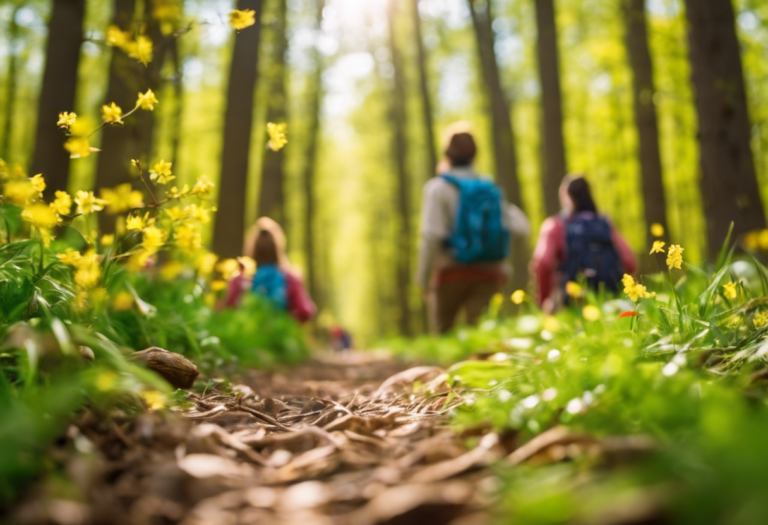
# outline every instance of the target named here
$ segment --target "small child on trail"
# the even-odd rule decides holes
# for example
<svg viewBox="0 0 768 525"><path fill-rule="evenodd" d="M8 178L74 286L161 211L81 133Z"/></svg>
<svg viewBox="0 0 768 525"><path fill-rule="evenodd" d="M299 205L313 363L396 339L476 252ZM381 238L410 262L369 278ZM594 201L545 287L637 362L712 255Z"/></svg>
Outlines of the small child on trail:
<svg viewBox="0 0 768 525"><path fill-rule="evenodd" d="M428 181L424 187L421 223L421 239L417 283L424 291L429 308L433 330L441 334L451 329L461 309L465 311L467 323L472 324L476 322L494 294L502 291L510 271L507 261L513 235L529 236L530 224L525 215L519 208L507 203L501 190L490 178L481 176L472 167L477 151L476 143L466 123L456 123L447 130L444 150L445 158L437 168L437 176Z"/></svg>
<svg viewBox="0 0 768 525"><path fill-rule="evenodd" d="M267 300L277 307L290 313L298 322L303 323L315 315L316 307L307 292L300 277L288 260L285 250L285 236L281 227L273 220L267 217L261 217L252 230L246 242L245 252L255 260L258 268L251 282L243 276L242 267L240 274L231 280L227 294L226 307L236 307L244 291L248 289Z"/></svg>
<svg viewBox="0 0 768 525"><path fill-rule="evenodd" d="M624 273L633 274L637 271L637 262L627 242L607 219L598 213L588 181L581 175L567 175L561 184L559 194L562 212L545 220L541 228L531 264L532 271L535 275L538 289L538 302L545 312L551 313L568 301L565 291L566 283L585 277L588 285L595 290L602 286L608 291L617 292Z"/></svg>

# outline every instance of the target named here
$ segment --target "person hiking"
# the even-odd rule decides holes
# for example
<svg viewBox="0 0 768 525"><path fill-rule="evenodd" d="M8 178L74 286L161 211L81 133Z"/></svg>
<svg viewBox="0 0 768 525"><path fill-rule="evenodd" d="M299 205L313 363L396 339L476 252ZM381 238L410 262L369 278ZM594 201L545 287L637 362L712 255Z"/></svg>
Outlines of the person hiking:
<svg viewBox="0 0 768 525"><path fill-rule="evenodd" d="M444 159L437 168L437 175L424 185L420 232L420 252L416 281L423 291L428 305L433 332L444 333L452 328L460 311L464 310L467 324L475 324L493 295L502 291L511 270L507 264L512 235L529 235L530 225L524 213L517 207L507 203L502 192L489 178L478 175L472 165L477 152L476 142L464 123L458 123L448 129L444 146Z"/></svg>
<svg viewBox="0 0 768 525"><path fill-rule="evenodd" d="M542 225L530 267L536 278L538 293L537 301L544 311L551 313L569 300L565 290L567 282L585 280L590 287L596 290L603 286L607 291L617 292L624 273L633 274L637 271L637 262L633 253L626 241L606 218L598 212L588 181L582 175L567 175L561 184L559 194L562 210L560 214L547 218Z"/></svg>
<svg viewBox="0 0 768 525"><path fill-rule="evenodd" d="M261 217L248 235L245 251L256 263L256 272L252 281L247 280L242 272L230 281L226 302L227 306L233 307L238 305L244 291L249 289L277 307L286 311L302 324L315 315L316 309L300 277L288 260L285 250L286 241L282 228L273 220L267 217Z"/></svg>

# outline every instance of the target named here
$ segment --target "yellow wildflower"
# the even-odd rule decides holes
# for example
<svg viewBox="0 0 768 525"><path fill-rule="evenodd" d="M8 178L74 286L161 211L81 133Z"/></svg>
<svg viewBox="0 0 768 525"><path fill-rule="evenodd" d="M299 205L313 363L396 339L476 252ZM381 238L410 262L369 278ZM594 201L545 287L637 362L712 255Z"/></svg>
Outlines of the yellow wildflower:
<svg viewBox="0 0 768 525"><path fill-rule="evenodd" d="M194 220L198 220L203 224L207 224L210 220L210 216L209 209L203 206L199 206L195 204L191 204L184 209L185 213L187 213L188 217Z"/></svg>
<svg viewBox="0 0 768 525"><path fill-rule="evenodd" d="M42 174L37 174L30 179L30 181L33 186L38 193L41 198L42 194L46 187L46 184Z"/></svg>
<svg viewBox="0 0 768 525"><path fill-rule="evenodd" d="M597 321L601 316L601 311L597 306L593 305L586 305L582 310L582 314L585 320L592 322Z"/></svg>
<svg viewBox="0 0 768 525"><path fill-rule="evenodd" d="M5 183L2 194L5 200L19 206L24 206L38 198L39 194L37 190L31 182L27 179L23 180L12 180Z"/></svg>
<svg viewBox="0 0 768 525"><path fill-rule="evenodd" d="M164 246L167 236L167 232L155 226L149 226L144 228L142 238L142 246L149 252L154 253Z"/></svg>
<svg viewBox="0 0 768 525"><path fill-rule="evenodd" d="M135 208L140 208L144 206L143 195L140 191L134 190L130 183L124 183L112 189L101 189L101 198L106 202L107 209L107 213L115 215Z"/></svg>
<svg viewBox="0 0 768 525"><path fill-rule="evenodd" d="M526 293L522 290L517 290L511 294L511 300L514 304L518 305L522 304L525 298Z"/></svg>
<svg viewBox="0 0 768 525"><path fill-rule="evenodd" d="M736 283L730 282L722 286L724 290L723 294L727 300L735 300L738 295L737 287Z"/></svg>
<svg viewBox="0 0 768 525"><path fill-rule="evenodd" d="M273 151L280 151L288 142L286 137L287 129L287 123L276 124L271 122L267 124L267 131L269 138L267 145L267 148Z"/></svg>
<svg viewBox="0 0 768 525"><path fill-rule="evenodd" d="M97 286L101 277L101 270L99 265L98 256L92 249L85 254L81 256L76 266L75 279L75 283L82 289L89 289Z"/></svg>
<svg viewBox="0 0 768 525"><path fill-rule="evenodd" d="M674 268L681 269L683 260L682 255L684 248L678 245L671 245L669 248L668 254L666 262L670 270Z"/></svg>
<svg viewBox="0 0 768 525"><path fill-rule="evenodd" d="M188 216L187 212L183 209L178 206L163 209L172 221L179 221L187 218Z"/></svg>
<svg viewBox="0 0 768 525"><path fill-rule="evenodd" d="M213 187L214 185L208 178L206 175L203 175L198 178L191 191L192 195L207 195Z"/></svg>
<svg viewBox="0 0 768 525"><path fill-rule="evenodd" d="M50 228L54 226L58 223L58 218L55 211L48 206L42 203L37 203L29 206L24 209L21 214L22 219L41 230Z"/></svg>
<svg viewBox="0 0 768 525"><path fill-rule="evenodd" d="M145 94L139 93L138 98L136 105L137 106L144 110L153 111L156 104L159 104L159 102L152 90L149 88Z"/></svg>
<svg viewBox="0 0 768 525"><path fill-rule="evenodd" d="M650 254L659 253L664 253L664 247L666 243L662 241L656 240L658 241L654 241Z"/></svg>
<svg viewBox="0 0 768 525"><path fill-rule="evenodd" d="M101 109L102 114L102 118L104 122L112 124L122 124L122 109L113 102L108 105L103 105Z"/></svg>
<svg viewBox="0 0 768 525"><path fill-rule="evenodd" d="M181 225L176 230L174 239L176 246L189 253L193 252L201 247L201 235L199 231L192 227L185 225Z"/></svg>
<svg viewBox="0 0 768 525"><path fill-rule="evenodd" d="M163 409L166 405L166 400L164 394L156 390L143 390L140 395L143 400L147 406L148 410L153 411Z"/></svg>
<svg viewBox="0 0 768 525"><path fill-rule="evenodd" d="M77 192L74 200L77 205L77 213L85 215L103 210L106 201L96 197L92 191L83 191L81 190Z"/></svg>
<svg viewBox="0 0 768 525"><path fill-rule="evenodd" d="M86 158L91 154L91 150L89 141L87 137L78 137L72 136L64 144L65 149L70 153L70 158L74 159L77 158Z"/></svg>
<svg viewBox="0 0 768 525"><path fill-rule="evenodd" d="M76 113L72 112L61 112L58 119L57 124L58 127L64 129L68 129L75 124L77 117Z"/></svg>
<svg viewBox="0 0 768 525"><path fill-rule="evenodd" d="M102 236L101 241L101 245L104 246L111 246L114 244L115 236L114 234L106 234Z"/></svg>
<svg viewBox="0 0 768 525"><path fill-rule="evenodd" d="M64 254L57 254L57 257L61 263L71 266L78 266L81 260L82 256L80 252L71 248L67 248Z"/></svg>
<svg viewBox="0 0 768 525"><path fill-rule="evenodd" d="M153 43L151 39L144 35L139 35L135 42L131 42L127 44L125 50L130 57L136 59L145 66L152 61L153 55Z"/></svg>
<svg viewBox="0 0 768 525"><path fill-rule="evenodd" d="M108 45L116 47L121 48L125 47L130 41L131 37L130 33L122 31L119 27L115 25L111 25L107 30L106 37L106 41Z"/></svg>
<svg viewBox="0 0 768 525"><path fill-rule="evenodd" d="M760 231L757 238L760 249L764 250L768 250L768 229L765 229Z"/></svg>
<svg viewBox="0 0 768 525"><path fill-rule="evenodd" d="M216 291L220 291L226 288L226 281L222 280L214 280L211 284L211 290Z"/></svg>
<svg viewBox="0 0 768 525"><path fill-rule="evenodd" d="M185 267L182 263L177 260L171 260L162 266L160 273L161 277L167 281L171 281L177 278L183 271Z"/></svg>
<svg viewBox="0 0 768 525"><path fill-rule="evenodd" d="M180 191L177 186L173 186L170 190L166 191L166 197L170 199L179 199L185 196L190 193L189 185L185 184Z"/></svg>
<svg viewBox="0 0 768 525"><path fill-rule="evenodd" d="M237 258L238 263L243 267L243 273L245 276L252 277L256 272L256 262L250 257L246 256L242 256Z"/></svg>
<svg viewBox="0 0 768 525"><path fill-rule="evenodd" d="M134 298L130 293L123 290L117 293L114 298L112 302L112 308L116 311L126 311L131 309L134 303Z"/></svg>
<svg viewBox="0 0 768 525"><path fill-rule="evenodd" d="M49 205L57 214L62 215L69 215L71 209L72 203L72 198L67 192L63 191L56 191L54 201Z"/></svg>
<svg viewBox="0 0 768 525"><path fill-rule="evenodd" d="M239 265L236 259L225 259L216 264L216 270L221 274L223 278L227 280L234 276L239 270Z"/></svg>
<svg viewBox="0 0 768 525"><path fill-rule="evenodd" d="M762 311L758 311L760 312L755 312L753 320L754 327L758 329L768 325L768 312Z"/></svg>
<svg viewBox="0 0 768 525"><path fill-rule="evenodd" d="M153 254L153 253L143 249L133 252L126 263L127 268L132 271L139 271L143 270L146 266L148 261Z"/></svg>
<svg viewBox="0 0 768 525"><path fill-rule="evenodd" d="M664 226L658 223L653 223L650 228L651 234L655 237L661 237L664 235L665 231Z"/></svg>
<svg viewBox="0 0 768 525"><path fill-rule="evenodd" d="M150 179L155 182L161 184L166 184L176 178L172 174L171 167L172 169L172 163L161 160L155 164L152 170L150 170Z"/></svg>
<svg viewBox="0 0 768 525"><path fill-rule="evenodd" d="M622 284L624 285L624 292L633 302L637 302L640 299L652 298L656 296L655 292L651 293L647 292L646 286L636 283L631 275L625 274L622 280Z"/></svg>
<svg viewBox="0 0 768 525"><path fill-rule="evenodd" d="M199 257L197 261L197 269L198 273L202 276L210 275L213 271L218 258L215 254L209 252L205 252Z"/></svg>
<svg viewBox="0 0 768 525"><path fill-rule="evenodd" d="M101 391L106 392L113 390L117 384L118 376L115 372L111 371L102 371L97 377L95 383L96 388Z"/></svg>
<svg viewBox="0 0 768 525"><path fill-rule="evenodd" d="M550 332L555 332L559 330L560 324L558 320L552 315L549 315L544 318L542 326L546 330Z"/></svg>
<svg viewBox="0 0 768 525"><path fill-rule="evenodd" d="M251 9L247 9L243 10L234 10L229 13L229 22L233 29L239 31L255 24L255 11Z"/></svg>
<svg viewBox="0 0 768 525"><path fill-rule="evenodd" d="M126 218L126 229L130 231L138 231L143 229L151 225L155 222L154 218L150 219L148 211L143 217L140 215L131 215Z"/></svg>
<svg viewBox="0 0 768 525"><path fill-rule="evenodd" d="M575 298L579 298L582 294L582 286L577 283L573 281L567 281L565 288L566 292L570 297Z"/></svg>

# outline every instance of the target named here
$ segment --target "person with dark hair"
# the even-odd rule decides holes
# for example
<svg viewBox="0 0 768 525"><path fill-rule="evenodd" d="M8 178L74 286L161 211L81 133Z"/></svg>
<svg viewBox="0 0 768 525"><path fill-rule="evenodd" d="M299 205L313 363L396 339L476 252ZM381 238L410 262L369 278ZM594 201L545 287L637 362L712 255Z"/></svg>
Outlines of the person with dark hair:
<svg viewBox="0 0 768 525"><path fill-rule="evenodd" d="M552 312L568 300L565 290L567 282L584 280L593 289L603 288L609 291L617 292L623 273L634 274L637 269L637 263L631 248L610 222L599 213L586 178L580 175L567 175L560 186L559 193L562 210L560 214L546 219L542 225L531 265L538 287L538 303L547 312Z"/></svg>
<svg viewBox="0 0 768 525"><path fill-rule="evenodd" d="M448 129L444 146L444 159L437 168L437 176L428 181L424 188L420 231L421 237L419 261L416 279L428 303L433 331L443 334L453 326L459 313L464 310L467 323L474 324L488 305L492 296L502 291L510 270L506 262L510 248L512 235L529 235L530 225L524 213L518 208L507 203L501 191L490 178L478 175L472 165L477 152L476 142L465 123L457 123Z"/></svg>
<svg viewBox="0 0 768 525"><path fill-rule="evenodd" d="M302 323L314 316L316 308L305 288L301 279L288 260L285 249L285 236L281 227L271 219L263 216L249 232L246 242L246 254L256 262L256 272L251 283L245 276L242 265L240 274L230 281L227 295L226 306L233 307L238 305L244 291L250 289L277 307L287 311L298 321Z"/></svg>

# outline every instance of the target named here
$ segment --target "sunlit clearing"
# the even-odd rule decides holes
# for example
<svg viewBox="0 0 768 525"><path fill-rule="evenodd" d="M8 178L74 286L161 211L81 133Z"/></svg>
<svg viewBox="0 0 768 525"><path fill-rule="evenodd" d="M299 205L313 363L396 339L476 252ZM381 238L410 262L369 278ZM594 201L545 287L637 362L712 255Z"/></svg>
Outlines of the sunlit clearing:
<svg viewBox="0 0 768 525"><path fill-rule="evenodd" d="M341 23L348 26L362 24L374 17L385 16L387 5L390 0L331 0L328 7L335 11Z"/></svg>

